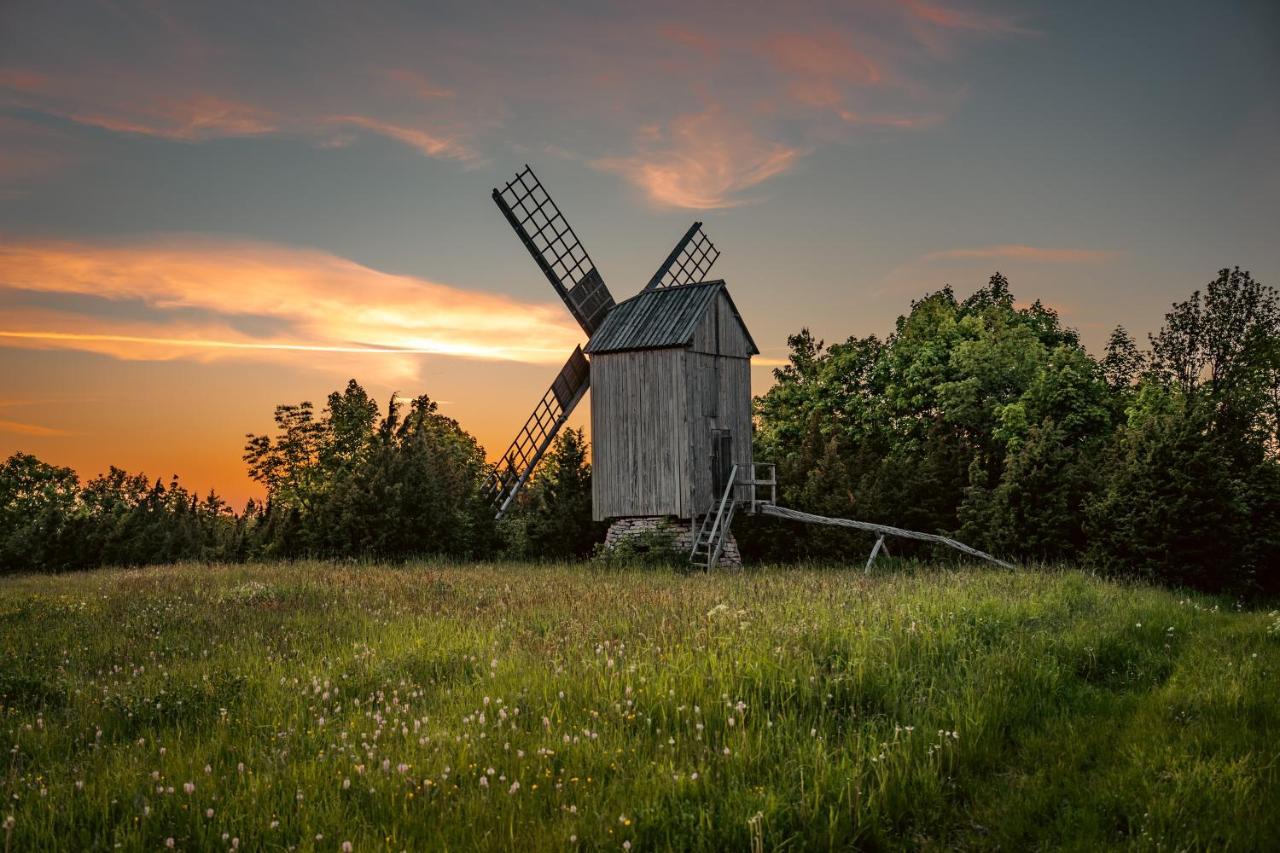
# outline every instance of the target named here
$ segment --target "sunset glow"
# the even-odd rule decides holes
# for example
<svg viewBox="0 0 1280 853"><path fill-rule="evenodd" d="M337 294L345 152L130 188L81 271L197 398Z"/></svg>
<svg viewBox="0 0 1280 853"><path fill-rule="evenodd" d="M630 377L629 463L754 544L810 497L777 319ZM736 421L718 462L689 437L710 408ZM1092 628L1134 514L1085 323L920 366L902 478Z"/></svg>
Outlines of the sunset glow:
<svg viewBox="0 0 1280 853"><path fill-rule="evenodd" d="M6 286L15 292L57 297L38 308L18 308L7 313L0 336L13 346L60 347L96 352L127 360L241 357L264 358L302 353L360 354L377 357L364 369L373 375L410 377L414 372L413 355L437 355L558 365L581 335L559 306L525 303L409 277L385 274L321 252L245 243L171 241L128 247L47 242L0 249L0 264L6 271ZM77 296L129 306L128 315L109 318L76 305ZM265 331L257 335L239 329L256 325Z"/></svg>
<svg viewBox="0 0 1280 853"><path fill-rule="evenodd" d="M527 162L536 169L579 234L617 301L635 294L695 218L724 253L716 265L761 349L752 378L760 392L787 358L786 336L806 327L826 341L888 332L912 299L950 283L963 296L999 268L1021 301L1054 305L1094 351L1118 322L1140 337L1219 265L1240 263L1271 283L1280 264L1275 207L1280 71L1273 11L1218 8L1208 39L1204 11L1185 8L1095 10L968 0L890 0L838 5L612 4L590 9L488 5L448 8L380 1L298 14L275 4L91 3L71 14L46 4L5 4L0 28L0 452L29 451L90 476L114 464L220 489L236 502L258 493L239 460L245 433L269 430L274 404L322 399L354 376L384 405L391 394L428 394L497 455L583 335L488 197Z"/></svg>

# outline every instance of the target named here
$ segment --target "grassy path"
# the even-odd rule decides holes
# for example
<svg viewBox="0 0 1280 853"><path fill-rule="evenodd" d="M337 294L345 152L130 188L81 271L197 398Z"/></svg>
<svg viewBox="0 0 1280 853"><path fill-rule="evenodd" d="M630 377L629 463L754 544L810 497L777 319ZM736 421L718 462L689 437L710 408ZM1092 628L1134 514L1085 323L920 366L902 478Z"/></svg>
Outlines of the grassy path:
<svg viewBox="0 0 1280 853"><path fill-rule="evenodd" d="M186 567L0 580L0 725L8 752L3 785L6 849L345 849L627 849L1000 848L1276 849L1280 837L1280 613L1233 612L1225 602L1109 583L1077 573L933 572L863 576L861 572L774 570L686 578L663 572L598 572L579 567L417 565L403 568L310 566Z"/></svg>

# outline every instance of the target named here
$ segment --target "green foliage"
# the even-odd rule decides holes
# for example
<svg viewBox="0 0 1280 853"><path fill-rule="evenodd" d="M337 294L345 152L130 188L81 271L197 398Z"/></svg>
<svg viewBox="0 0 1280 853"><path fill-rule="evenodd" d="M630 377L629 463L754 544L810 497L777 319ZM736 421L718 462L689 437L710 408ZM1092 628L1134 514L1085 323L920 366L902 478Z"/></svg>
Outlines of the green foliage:
<svg viewBox="0 0 1280 853"><path fill-rule="evenodd" d="M212 492L202 500L184 488L175 477L168 485L114 468L82 485L73 470L49 465L28 454L17 453L0 465L0 572L53 572L85 568L104 564L135 565L186 559L234 559L243 546L244 530L226 504Z"/></svg>
<svg viewBox="0 0 1280 853"><path fill-rule="evenodd" d="M422 554L468 555L490 553L496 545L491 509L481 491L486 468L481 447L456 421L439 414L437 405L424 395L411 401L406 412L394 396L380 421L376 405L353 379L344 391L331 394L319 420L314 417L310 403L280 406L276 412L277 436L248 436L245 455L252 476L269 489L268 509L259 524L258 547L263 555L402 558Z"/></svg>
<svg viewBox="0 0 1280 853"><path fill-rule="evenodd" d="M1116 417L1103 369L1082 350L1075 332L1062 328L1056 313L1039 303L1017 309L1006 278L997 272L985 287L960 303L949 287L913 303L888 340L854 339L826 348L806 331L791 338L791 364L776 371L777 384L757 401L757 458L777 460L784 504L826 515L849 516L930 531L961 532L976 544L998 545L1003 553L1025 558L1058 558L1079 552L1082 496L1080 483L1061 483L1046 466L1083 468ZM805 556L836 557L867 538L842 532L799 530L788 536ZM751 551L766 551L777 530L746 536ZM1055 521L1051 516L1064 507L1075 514ZM904 542L901 551L918 554L919 547ZM1024 472L1037 478L1035 482L1015 482Z"/></svg>
<svg viewBox="0 0 1280 853"><path fill-rule="evenodd" d="M517 497L517 504L504 520L508 551L512 557L562 560L588 557L603 536L607 525L592 520L591 466L587 459L589 445L582 429L566 429L556 437L526 486Z"/></svg>
<svg viewBox="0 0 1280 853"><path fill-rule="evenodd" d="M788 568L674 577L640 569L585 573L570 566L431 563L405 566L322 564L167 567L0 580L0 702L9 764L0 785L10 850L184 849L319 850L549 849L630 850L1163 849L1267 850L1280 834L1280 613L1236 609L1225 599L1109 582L1077 572L925 571L881 574Z"/></svg>
<svg viewBox="0 0 1280 853"><path fill-rule="evenodd" d="M782 503L804 510L956 535L973 545L1024 560L1086 559L1106 569L1207 588L1250 593L1280 590L1280 516L1275 483L1280 479L1280 313L1275 292L1238 269L1222 271L1206 292L1174 306L1146 355L1122 327L1113 332L1102 360L1091 357L1053 311L1038 302L1019 310L1002 274L961 303L949 287L916 301L886 341L853 338L828 348L805 331L790 338L790 363L775 371L776 385L757 400L756 458L778 462ZM754 523L740 538L754 556L835 558L870 545L868 537L821 529L790 530L775 522Z"/></svg>
<svg viewBox="0 0 1280 853"><path fill-rule="evenodd" d="M438 413L435 403L422 396L405 407L393 399L381 420L375 403L353 379L344 391L331 394L319 418L309 402L276 408L276 436L248 436L245 456L251 475L269 490L264 505L251 501L238 516L214 492L200 500L174 478L169 485L114 468L82 485L71 469L54 467L26 454L16 454L0 465L0 572L57 571L106 565L139 565L182 560L241 560L307 556L404 558L422 554L475 555L492 553L497 546L490 505L480 492L488 470L481 447L455 421Z"/></svg>
<svg viewBox="0 0 1280 853"><path fill-rule="evenodd" d="M12 572L28 567L37 570L56 571L77 567L72 529L77 519L79 487L78 477L71 469L49 465L28 454L18 452L0 465L0 571Z"/></svg>

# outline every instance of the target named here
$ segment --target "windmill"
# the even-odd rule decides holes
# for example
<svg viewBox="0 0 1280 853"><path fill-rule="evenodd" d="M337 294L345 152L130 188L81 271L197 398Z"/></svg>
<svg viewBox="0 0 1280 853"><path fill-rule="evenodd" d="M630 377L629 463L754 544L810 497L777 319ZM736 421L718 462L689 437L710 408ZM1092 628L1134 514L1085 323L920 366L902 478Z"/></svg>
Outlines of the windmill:
<svg viewBox="0 0 1280 853"><path fill-rule="evenodd" d="M485 487L499 519L505 515L568 417L592 385L593 518L612 522L605 544L642 530L672 525L694 561L712 569L723 558L730 563L739 561L730 528L737 509L805 523L841 526L880 535L867 563L868 570L889 536L928 541L1004 565L1001 561L946 537L847 519L826 518L777 506L774 466L753 460L750 359L759 352L723 281L705 279L720 252L694 221L638 294L617 304L581 241L528 165L492 196L530 255L589 338L586 348L576 346L494 470Z"/></svg>

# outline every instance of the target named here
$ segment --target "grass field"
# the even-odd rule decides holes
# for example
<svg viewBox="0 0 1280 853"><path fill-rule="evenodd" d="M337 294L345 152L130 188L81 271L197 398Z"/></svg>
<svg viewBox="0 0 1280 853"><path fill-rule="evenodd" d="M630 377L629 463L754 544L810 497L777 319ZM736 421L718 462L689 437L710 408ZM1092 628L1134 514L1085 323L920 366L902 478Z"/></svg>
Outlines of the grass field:
<svg viewBox="0 0 1280 853"><path fill-rule="evenodd" d="M1280 613L1234 611L1229 602L1107 582L1074 572L767 570L685 577L669 571L602 571L580 567L421 565L399 568L304 564L248 567L189 566L0 580L0 725L9 752L3 785L5 849L599 849L1026 848L1276 849L1280 843Z"/></svg>

